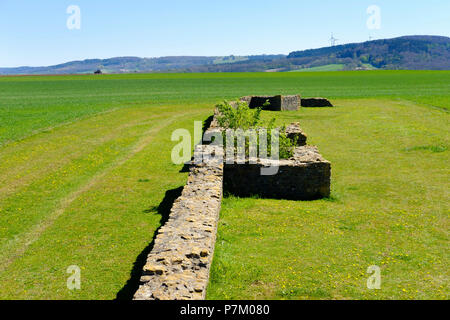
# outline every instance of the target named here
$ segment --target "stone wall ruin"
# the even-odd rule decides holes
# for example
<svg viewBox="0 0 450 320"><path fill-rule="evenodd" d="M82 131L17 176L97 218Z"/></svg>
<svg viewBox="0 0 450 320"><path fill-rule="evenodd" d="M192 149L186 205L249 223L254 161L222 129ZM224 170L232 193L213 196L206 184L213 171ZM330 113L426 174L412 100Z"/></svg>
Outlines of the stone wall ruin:
<svg viewBox="0 0 450 320"><path fill-rule="evenodd" d="M239 100L248 104L251 109L262 107L266 101L269 101L270 105L266 107L263 107L263 110L274 111L298 111L300 107L333 107L333 105L328 99L324 98L301 98L300 95L277 95L273 96L249 96L241 97Z"/></svg>
<svg viewBox="0 0 450 320"><path fill-rule="evenodd" d="M277 174L265 176L261 175L261 168L270 164L270 160L259 160L255 163L225 164L214 157L201 163L191 162L188 180L180 196L174 203L167 222L158 232L152 249L147 258L140 281L140 285L134 296L134 300L199 300L205 298L213 256L222 197L224 191L240 196L259 196L265 198L300 200L310 200L330 196L331 164L320 155L316 147L306 145L307 136L301 129L299 123L294 123L285 128L288 138L297 140L293 158L280 160ZM212 145L197 145L194 154L223 156L223 148ZM217 126L217 108L210 126L204 136L223 129ZM301 102L292 97L293 105ZM283 109L283 98L280 103Z"/></svg>
<svg viewBox="0 0 450 320"><path fill-rule="evenodd" d="M232 164L225 164L224 169L224 179L223 184L224 192L228 193L241 197L246 197L257 196L262 198L296 200L314 200L330 196L330 187L331 167L330 163L321 156L316 147L309 146L295 147L294 156L290 159L280 159L278 163L278 172L274 175L262 175L260 170L271 162L258 160L257 163L250 163L247 161L243 164L236 163Z"/></svg>
<svg viewBox="0 0 450 320"><path fill-rule="evenodd" d="M279 95L274 96L248 96L240 98L240 101L247 103L251 109L262 107L266 101L269 101L270 105L263 108L263 110L276 111L298 111L301 105L301 99L300 95L291 95L287 96Z"/></svg>
<svg viewBox="0 0 450 320"><path fill-rule="evenodd" d="M167 222L160 230L155 240L153 248L148 257L140 280L141 284L134 296L134 300L197 300L204 299L209 278L209 272L213 255L222 196L223 174L223 163L213 160L199 164L191 163L187 184L183 190L181 195L174 203ZM212 150L213 146L201 146L196 147L195 153L209 153L218 151Z"/></svg>

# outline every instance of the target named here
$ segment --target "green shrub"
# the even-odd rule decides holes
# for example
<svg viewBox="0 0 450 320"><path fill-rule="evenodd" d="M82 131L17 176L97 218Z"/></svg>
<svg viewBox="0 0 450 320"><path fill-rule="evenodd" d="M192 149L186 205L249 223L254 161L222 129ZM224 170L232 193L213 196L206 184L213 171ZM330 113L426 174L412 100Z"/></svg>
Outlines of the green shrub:
<svg viewBox="0 0 450 320"><path fill-rule="evenodd" d="M260 120L261 108L254 109L250 109L247 103L239 101L238 100L236 108L232 107L227 101L223 101L225 102L216 106L220 114L217 119L220 126L225 128L234 129L240 129L246 130L251 128L255 128L258 124Z"/></svg>
<svg viewBox="0 0 450 320"><path fill-rule="evenodd" d="M286 132L285 134L286 127L284 124L279 130L279 159L286 159L292 157L294 153L294 148L297 142L298 137L295 138L295 141L293 141L287 137ZM271 154L271 144L272 134L271 136L272 129L276 128L274 124L275 122L275 118L272 118L269 122L265 127L267 129L268 141L267 148L268 146L268 151L269 157Z"/></svg>
<svg viewBox="0 0 450 320"><path fill-rule="evenodd" d="M250 129L254 129L257 131L263 128L267 130L267 152L269 157L272 156L271 144L272 138L272 129L279 129L279 159L286 159L293 156L296 141L293 141L286 136L285 130L285 126L278 128L275 127L275 118L273 118L267 122L263 122L260 120L261 110L269 104L268 99L262 107L251 110L246 102L237 101L236 107L231 106L231 104L226 101L223 103L216 106L219 112L217 119L219 125L226 129L241 129L245 131ZM248 158L249 152L249 139L246 137L245 146L245 153ZM222 132L224 145L226 147L226 132ZM259 146L259 134L257 137L257 143ZM236 147L236 138L233 143Z"/></svg>

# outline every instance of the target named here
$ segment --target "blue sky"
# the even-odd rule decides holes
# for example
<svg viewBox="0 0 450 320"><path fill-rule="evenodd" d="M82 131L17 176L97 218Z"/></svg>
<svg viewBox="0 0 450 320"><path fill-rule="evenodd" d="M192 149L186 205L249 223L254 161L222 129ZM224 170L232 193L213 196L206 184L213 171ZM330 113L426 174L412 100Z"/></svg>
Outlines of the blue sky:
<svg viewBox="0 0 450 320"><path fill-rule="evenodd" d="M50 65L75 60L121 56L155 57L170 55L236 55L288 53L292 51L327 46L332 31L340 43L359 42L368 40L370 36L376 39L417 34L425 34L450 36L450 0L411 1L403 0L315 0L257 0L228 0L224 1L206 0L167 0L163 1L141 0L0 0L0 67ZM66 12L68 5L78 5L81 11L81 29L69 30L65 24L69 16ZM381 10L381 29L369 30L366 23L368 18L367 9L370 5L377 5Z"/></svg>

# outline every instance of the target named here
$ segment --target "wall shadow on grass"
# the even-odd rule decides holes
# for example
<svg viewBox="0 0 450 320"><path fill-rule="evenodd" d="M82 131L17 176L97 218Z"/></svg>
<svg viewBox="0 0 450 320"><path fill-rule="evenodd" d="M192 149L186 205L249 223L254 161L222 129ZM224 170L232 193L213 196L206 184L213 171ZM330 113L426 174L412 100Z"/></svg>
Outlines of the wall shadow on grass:
<svg viewBox="0 0 450 320"><path fill-rule="evenodd" d="M121 290L117 293L116 298L118 300L132 300L134 294L137 290L139 286L143 268L146 262L147 257L153 248L155 239L158 233L160 228L166 223L169 217L170 211L172 207L174 202L182 193L183 187L178 188L166 191L164 198L158 207L153 207L143 211L146 213L153 212L157 212L161 217L160 223L160 227L155 231L153 238L151 242L138 256L135 262L134 262L132 270L130 274L130 278Z"/></svg>
<svg viewBox="0 0 450 320"><path fill-rule="evenodd" d="M205 120L203 121L202 132L202 138L203 136L208 128L209 128L213 120L214 116L210 116ZM182 173L186 173L190 171L190 162L192 161L185 162L182 168L179 172ZM194 141L195 144L202 142L200 141ZM193 160L193 156L192 159L190 160Z"/></svg>
<svg viewBox="0 0 450 320"><path fill-rule="evenodd" d="M147 213L155 212L161 216L160 223L160 227L155 232L151 242L138 256L135 262L134 262L132 270L130 274L130 278L121 290L117 293L116 298L118 300L132 300L135 293L138 290L140 282L140 278L142 275L142 271L147 259L147 257L153 248L155 239L161 227L165 225L169 217L170 211L174 202L181 194L184 186L178 188L166 191L165 196L161 203L156 207L152 207L143 211ZM202 132L204 133L210 126L213 119L213 115L204 120L203 123ZM190 165L189 162L184 164L184 165L180 172L189 172ZM140 180L140 182L146 182L147 179ZM199 141L195 143L201 142Z"/></svg>

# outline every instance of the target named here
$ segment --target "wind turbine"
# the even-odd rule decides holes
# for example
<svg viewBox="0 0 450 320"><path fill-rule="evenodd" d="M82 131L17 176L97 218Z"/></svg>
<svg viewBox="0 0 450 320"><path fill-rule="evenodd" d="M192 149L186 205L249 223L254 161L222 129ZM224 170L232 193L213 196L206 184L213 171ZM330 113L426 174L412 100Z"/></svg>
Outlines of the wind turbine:
<svg viewBox="0 0 450 320"><path fill-rule="evenodd" d="M337 41L339 40L335 38L334 37L333 32L331 35L331 38L329 39L331 44L331 46L335 46Z"/></svg>

